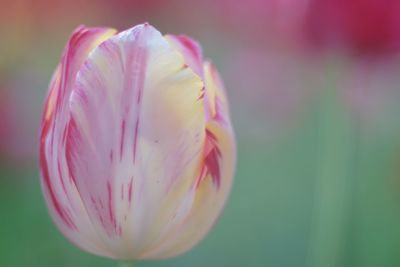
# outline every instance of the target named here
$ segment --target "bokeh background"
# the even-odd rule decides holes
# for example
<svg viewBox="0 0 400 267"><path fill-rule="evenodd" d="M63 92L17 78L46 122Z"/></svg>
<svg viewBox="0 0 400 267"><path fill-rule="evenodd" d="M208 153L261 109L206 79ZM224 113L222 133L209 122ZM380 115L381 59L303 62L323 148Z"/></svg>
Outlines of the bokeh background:
<svg viewBox="0 0 400 267"><path fill-rule="evenodd" d="M38 140L41 108L50 78L70 33L80 24L109 26L123 30L146 20L165 33L184 33L201 41L206 57L212 58L224 78L231 105L231 111L236 131L239 154L234 188L226 208L217 225L202 243L185 255L170 260L137 262L137 266L192 266L357 267L400 267L400 2L396 0L207 0L200 1L182 0L69 0L61 1L39 0L0 0L0 216L0 266L75 266L115 266L114 262L82 252L68 242L56 229L48 215L40 189L38 166Z"/></svg>

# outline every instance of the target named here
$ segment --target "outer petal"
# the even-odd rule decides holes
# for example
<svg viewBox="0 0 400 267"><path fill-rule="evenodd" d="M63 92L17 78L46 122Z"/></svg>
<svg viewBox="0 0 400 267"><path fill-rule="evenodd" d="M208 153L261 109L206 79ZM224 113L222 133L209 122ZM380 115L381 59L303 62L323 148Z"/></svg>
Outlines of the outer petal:
<svg viewBox="0 0 400 267"><path fill-rule="evenodd" d="M192 202L186 201L187 208L182 208L181 204L193 186L203 154L206 121L204 115L204 107L200 97L202 93L203 81L186 65L184 57L165 40L157 30L147 24L134 27L109 39L93 51L79 72L70 103L71 118L66 139L66 155L68 159L70 172L96 229L104 233L102 237L105 245L115 258L136 258L163 234L164 225L183 217L189 212Z"/></svg>
<svg viewBox="0 0 400 267"><path fill-rule="evenodd" d="M186 251L199 242L207 233L216 221L223 208L229 194L232 184L236 159L236 149L233 131L230 120L227 100L221 80L213 65L207 62L204 65L204 71L207 95L213 105L209 107L212 111L213 116L207 123L205 140L203 150L203 157L198 167L198 177L191 188L186 194L187 201L182 201L182 209L188 209L190 212L185 212L178 224L165 225L166 229L156 242L140 255L141 258L165 258L175 256ZM190 203L188 208L186 203Z"/></svg>
<svg viewBox="0 0 400 267"><path fill-rule="evenodd" d="M166 38L170 43L176 49L184 56L185 60L185 64L189 67L205 81L204 73L203 62L203 56L201 47L198 42L189 37L182 35L166 35ZM204 103L206 107L205 112L205 116L207 120L211 118L215 113L215 103L213 102L214 94L212 90L207 92L205 86L200 97Z"/></svg>
<svg viewBox="0 0 400 267"><path fill-rule="evenodd" d="M204 74L203 73L203 58L201 46L198 43L198 42L184 35L166 35L165 37L172 46L176 49L183 55L185 59L185 63L198 75L203 78Z"/></svg>
<svg viewBox="0 0 400 267"><path fill-rule="evenodd" d="M97 254L107 255L107 252L99 245L98 238L92 227L74 184L70 178L66 167L65 156L62 152L63 150L63 135L65 135L65 128L68 117L68 99L71 92L71 85L74 83L77 71L91 50L101 42L113 34L114 30L102 28L89 28L79 27L72 35L66 47L60 64L57 68L53 77L45 104L42 121L42 127L40 139L40 158L41 180L43 190L52 217L58 227L63 234L74 243L80 247Z"/></svg>

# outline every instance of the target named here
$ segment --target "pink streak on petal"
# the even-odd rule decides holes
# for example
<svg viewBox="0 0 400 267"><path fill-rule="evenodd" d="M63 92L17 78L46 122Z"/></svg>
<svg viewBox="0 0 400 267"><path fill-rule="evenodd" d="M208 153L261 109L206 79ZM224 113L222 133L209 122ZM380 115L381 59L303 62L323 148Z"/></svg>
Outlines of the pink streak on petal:
<svg viewBox="0 0 400 267"><path fill-rule="evenodd" d="M96 39L106 33L110 29L96 28L88 29L80 26L72 35L64 51L61 62L52 81L46 101L42 119L42 126L40 140L40 164L42 176L42 183L44 191L48 193L50 207L54 208L55 213L68 228L77 230L77 226L73 221L74 206L70 203L69 193L66 187L66 178L62 173L60 159L65 139L66 108L71 90L71 85L79 68L86 57L89 49ZM68 199L61 203L60 199Z"/></svg>
<svg viewBox="0 0 400 267"><path fill-rule="evenodd" d="M220 150L218 146L218 141L214 134L210 132L210 131L206 129L206 139L204 147L204 155L203 164L201 168L200 174L195 184L196 189L200 186L201 182L209 176L210 176L217 190L219 189L221 184L221 173L220 166L221 154Z"/></svg>
<svg viewBox="0 0 400 267"><path fill-rule="evenodd" d="M128 196L128 200L130 204L132 199L133 181L133 177L132 177L129 183Z"/></svg>
<svg viewBox="0 0 400 267"><path fill-rule="evenodd" d="M113 201L113 197L112 192L110 181L108 181L107 184L108 203L109 214L111 222L115 225L116 221L114 213Z"/></svg>
<svg viewBox="0 0 400 267"><path fill-rule="evenodd" d="M68 227L73 230L77 230L75 223L74 223L69 215L69 213L65 207L64 208L60 202L59 202L55 192L54 191L49 174L47 162L44 150L44 146L42 145L40 150L40 154L41 162L40 160L41 172L44 184L48 191L50 196L50 200L51 200L55 210L61 219L66 225Z"/></svg>
<svg viewBox="0 0 400 267"><path fill-rule="evenodd" d="M122 121L121 130L120 147L120 160L122 160L122 159L124 148L125 131L125 120Z"/></svg>
<svg viewBox="0 0 400 267"><path fill-rule="evenodd" d="M135 119L134 117L133 121L135 121L134 127L133 140L133 163L136 159L137 140L139 129L140 118L141 104L141 100L143 92L147 65L148 52L138 43L133 43L131 49L127 49L126 71L124 84L125 86L122 98L124 109L127 112L124 114L126 119L130 119L132 121L132 113L134 113ZM136 104L137 105L132 105L132 99L136 94ZM137 33L137 38L141 38L141 36L144 32ZM130 110L134 106L134 112ZM148 26L144 26L145 30Z"/></svg>
<svg viewBox="0 0 400 267"><path fill-rule="evenodd" d="M133 162L135 162L136 158L137 142L138 133L139 127L139 115L136 121L134 133L133 148Z"/></svg>
<svg viewBox="0 0 400 267"><path fill-rule="evenodd" d="M117 217L114 201L118 201L120 195L132 202L133 196L133 178L130 181L126 198L119 188L123 183L127 184L129 177L133 177L134 172L133 165L126 169L126 175L122 175L116 171L120 164L128 164L136 159L140 132L140 121L148 58L149 38L154 38L155 32L154 28L142 25L123 32L105 41L92 52L79 71L70 102L71 119L67 139L66 152L69 163L69 171L76 182L76 186L81 195L90 217L93 221L99 221L109 237L119 234L118 225L123 218ZM97 204L106 206L96 210L90 198L95 198ZM115 156L113 151L119 155L119 161L112 160Z"/></svg>
<svg viewBox="0 0 400 267"><path fill-rule="evenodd" d="M183 66L189 66L195 73L201 77L203 77L203 58L201 46L198 43L198 42L184 35L167 35L167 38L174 42L177 47L178 51L184 56L186 64Z"/></svg>

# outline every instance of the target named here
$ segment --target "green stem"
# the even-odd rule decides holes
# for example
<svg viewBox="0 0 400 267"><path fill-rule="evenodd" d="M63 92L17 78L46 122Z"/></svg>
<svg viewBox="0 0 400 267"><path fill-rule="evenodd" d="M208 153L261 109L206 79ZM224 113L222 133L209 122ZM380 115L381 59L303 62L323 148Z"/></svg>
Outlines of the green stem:
<svg viewBox="0 0 400 267"><path fill-rule="evenodd" d="M328 79L328 82L331 86L322 92L322 106L320 109L320 131L321 129L318 158L318 166L315 193L311 238L310 267L330 267L343 266L341 261L344 257L344 252L348 211L349 207L348 203L351 195L349 184L351 158L354 152L353 145L354 130L351 124L349 113L343 108L344 104L338 97L338 88L335 88L335 79Z"/></svg>

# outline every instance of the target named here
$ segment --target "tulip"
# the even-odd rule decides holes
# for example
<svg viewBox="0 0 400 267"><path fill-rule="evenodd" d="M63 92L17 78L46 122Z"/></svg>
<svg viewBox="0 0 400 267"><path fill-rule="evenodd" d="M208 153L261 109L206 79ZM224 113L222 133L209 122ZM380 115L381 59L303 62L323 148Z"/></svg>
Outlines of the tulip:
<svg viewBox="0 0 400 267"><path fill-rule="evenodd" d="M112 29L79 27L71 36L51 82L43 113L40 141L40 156L41 184L51 217L64 236L81 249L102 256L117 259L157 259L171 257L185 252L201 240L210 229L221 212L231 188L236 157L234 137L229 115L227 100L220 77L211 62L203 61L201 47L193 40L185 36L163 35L149 24L143 24L119 33Z"/></svg>

